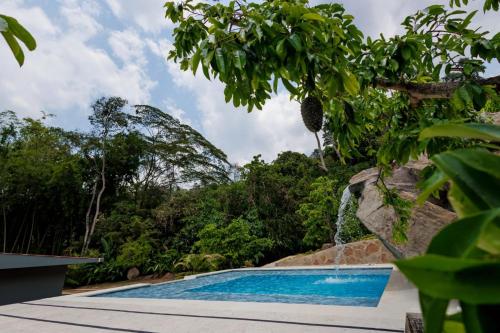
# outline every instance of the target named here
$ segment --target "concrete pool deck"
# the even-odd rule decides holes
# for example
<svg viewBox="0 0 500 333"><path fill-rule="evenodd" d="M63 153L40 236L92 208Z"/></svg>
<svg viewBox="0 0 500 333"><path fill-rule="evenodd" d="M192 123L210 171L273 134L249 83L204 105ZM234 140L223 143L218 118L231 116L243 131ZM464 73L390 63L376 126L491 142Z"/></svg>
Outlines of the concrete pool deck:
<svg viewBox="0 0 500 333"><path fill-rule="evenodd" d="M417 291L402 278L397 270L393 270L393 274L377 307L341 306L298 304L242 302L179 300L169 299L142 299L99 297L83 297L112 290L57 297L41 300L8 305L0 307L0 330L7 332L35 332L39 333L52 332L344 332L349 333L372 332L403 332L406 312L419 312ZM390 265L356 265L347 268L371 268L394 267ZM331 268L331 266L302 267L280 268L277 269L308 269ZM112 289L126 289L137 285Z"/></svg>

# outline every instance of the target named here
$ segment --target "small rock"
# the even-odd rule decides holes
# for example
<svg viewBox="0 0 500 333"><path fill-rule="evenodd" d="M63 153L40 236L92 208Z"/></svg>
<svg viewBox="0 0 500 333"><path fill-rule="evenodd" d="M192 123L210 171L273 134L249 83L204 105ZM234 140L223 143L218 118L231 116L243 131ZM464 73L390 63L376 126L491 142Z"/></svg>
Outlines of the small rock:
<svg viewBox="0 0 500 333"><path fill-rule="evenodd" d="M131 267L127 272L127 279L130 280L134 279L140 276L140 272L138 268L136 267Z"/></svg>
<svg viewBox="0 0 500 333"><path fill-rule="evenodd" d="M331 243L324 243L321 248L321 250L323 250L333 247L333 244Z"/></svg>
<svg viewBox="0 0 500 333"><path fill-rule="evenodd" d="M175 274L174 274L170 272L169 272L165 274L164 274L162 278L162 280L170 281L175 279Z"/></svg>

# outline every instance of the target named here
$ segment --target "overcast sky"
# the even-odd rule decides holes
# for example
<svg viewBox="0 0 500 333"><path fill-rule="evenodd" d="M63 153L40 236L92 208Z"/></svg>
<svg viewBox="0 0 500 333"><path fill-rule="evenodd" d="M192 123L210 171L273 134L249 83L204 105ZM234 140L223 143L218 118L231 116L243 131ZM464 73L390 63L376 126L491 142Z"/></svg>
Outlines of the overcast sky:
<svg viewBox="0 0 500 333"><path fill-rule="evenodd" d="M122 96L132 104L151 104L179 118L201 132L213 143L225 151L231 161L241 164L250 160L258 153L267 161L272 161L280 151L292 150L309 154L315 147L315 137L306 130L301 121L298 103L291 102L285 90L267 102L262 111L247 112L224 102L223 87L220 83L206 80L202 75L195 77L189 72L181 72L177 65L165 60L171 41L172 24L164 19L163 0L8 0L0 0L0 13L16 17L36 38L38 45L37 50L26 55L25 65L20 69L4 42L0 42L0 110L14 110L21 116L40 117L42 111L56 115L48 122L70 130L87 128L91 102L101 96ZM399 24L406 16L433 3L447 4L449 0L441 1L387 0L343 0L346 10L356 17L356 22L365 34L376 37L381 33L389 36L401 32ZM495 32L499 32L498 12L484 14L479 12L474 23ZM488 70L499 74L500 66L495 62ZM479 7L484 2L475 0L470 7Z"/></svg>

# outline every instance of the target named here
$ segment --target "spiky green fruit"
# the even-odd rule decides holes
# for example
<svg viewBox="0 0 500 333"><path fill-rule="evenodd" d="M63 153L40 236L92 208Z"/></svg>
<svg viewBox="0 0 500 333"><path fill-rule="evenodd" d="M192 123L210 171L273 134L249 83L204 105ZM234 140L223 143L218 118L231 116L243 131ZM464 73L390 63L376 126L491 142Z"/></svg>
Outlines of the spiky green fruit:
<svg viewBox="0 0 500 333"><path fill-rule="evenodd" d="M322 129L323 119L323 110L321 102L319 99L313 96L307 96L303 101L301 105L301 113L303 121L307 129L313 132L317 132Z"/></svg>

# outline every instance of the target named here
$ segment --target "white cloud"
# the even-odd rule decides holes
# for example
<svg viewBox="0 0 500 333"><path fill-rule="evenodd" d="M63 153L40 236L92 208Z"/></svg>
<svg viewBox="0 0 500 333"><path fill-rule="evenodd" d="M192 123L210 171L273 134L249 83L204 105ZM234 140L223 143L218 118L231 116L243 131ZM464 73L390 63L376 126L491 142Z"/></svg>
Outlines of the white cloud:
<svg viewBox="0 0 500 333"><path fill-rule="evenodd" d="M183 109L178 107L176 103L171 99L167 99L163 101L163 103L165 107L165 111L169 114L183 123L189 125L189 126L193 126L193 124L190 118L188 118L187 113Z"/></svg>
<svg viewBox="0 0 500 333"><path fill-rule="evenodd" d="M85 40L92 37L102 30L102 26L94 19L100 15L100 7L98 3L94 1L88 1L90 0L82 1L71 0L63 2L60 8L60 14L66 21L71 33L78 35L81 39Z"/></svg>
<svg viewBox="0 0 500 333"><path fill-rule="evenodd" d="M111 32L108 42L115 56L119 58L125 63L138 63L143 64L147 62L144 54L144 50L145 44L140 35L135 31L131 29L121 31L115 31Z"/></svg>
<svg viewBox="0 0 500 333"><path fill-rule="evenodd" d="M62 116L74 121L84 119L89 106L95 98L104 95L117 95L125 97L133 103L149 103L150 93L155 84L144 71L140 61L120 65L114 62L113 58L103 49L93 46L90 41L98 33L103 33L103 27L93 18L99 15L99 7L95 1L75 2L63 2L58 10L67 22L66 26L57 26L40 7L29 7L21 1L1 3L0 11L15 17L33 33L37 41L38 47L34 52L27 52L25 65L20 69L4 43L0 43L0 57L3 63L0 81L0 109L11 109L16 111L22 116L39 116L39 110L55 113L62 110L67 112ZM115 41L113 51L124 60L140 60L142 51L124 51L121 42L129 47L134 44L134 34L127 32L112 34L110 40ZM71 127L82 127L78 124L71 123Z"/></svg>
<svg viewBox="0 0 500 333"><path fill-rule="evenodd" d="M124 21L130 21L137 25L146 32L157 33L163 29L172 26L171 22L165 18L165 12L163 7L164 1L154 0L106 0L109 7L115 16Z"/></svg>

